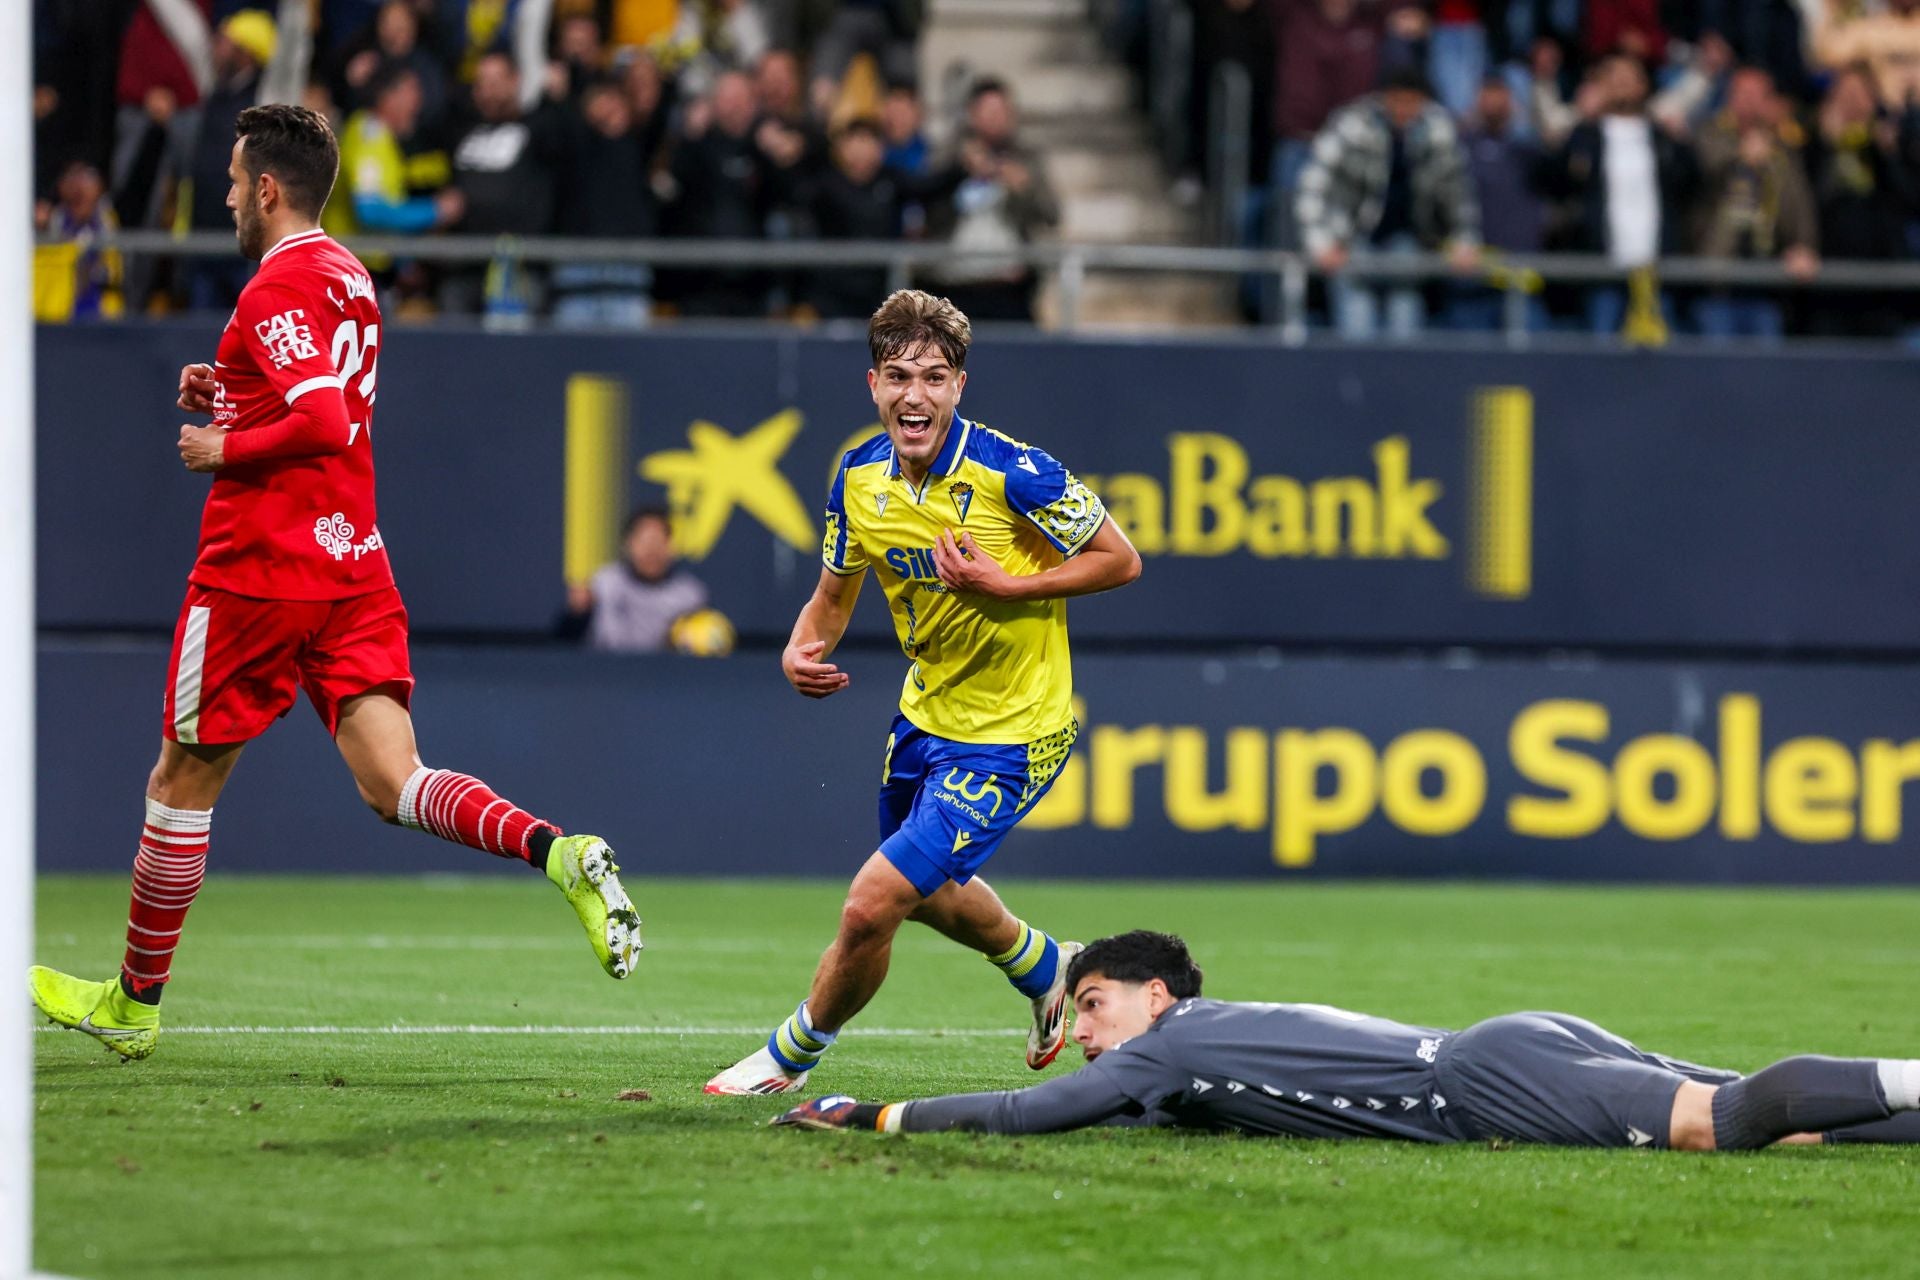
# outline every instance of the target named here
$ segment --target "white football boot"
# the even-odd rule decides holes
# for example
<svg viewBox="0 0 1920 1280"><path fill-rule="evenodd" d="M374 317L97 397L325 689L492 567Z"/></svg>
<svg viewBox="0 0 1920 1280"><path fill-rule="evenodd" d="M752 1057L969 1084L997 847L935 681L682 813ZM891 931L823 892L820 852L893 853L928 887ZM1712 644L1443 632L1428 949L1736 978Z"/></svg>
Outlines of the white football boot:
<svg viewBox="0 0 1920 1280"><path fill-rule="evenodd" d="M799 1092L805 1085L810 1072L791 1074L781 1066L766 1047L762 1047L708 1081L702 1090L707 1094L733 1096L768 1096Z"/></svg>

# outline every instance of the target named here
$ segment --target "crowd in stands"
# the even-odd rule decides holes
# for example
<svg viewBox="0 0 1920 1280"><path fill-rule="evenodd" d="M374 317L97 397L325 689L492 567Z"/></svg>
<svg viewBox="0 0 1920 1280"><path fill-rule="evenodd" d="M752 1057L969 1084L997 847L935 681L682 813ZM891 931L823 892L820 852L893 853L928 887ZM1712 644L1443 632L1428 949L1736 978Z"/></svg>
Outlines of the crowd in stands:
<svg viewBox="0 0 1920 1280"><path fill-rule="evenodd" d="M1012 91L998 80L977 80L936 149L916 71L926 0L34 0L37 226L65 255L36 281L36 311L47 318L230 307L251 266L237 259L123 258L101 243L115 226L223 231L232 119L253 102L301 100L330 116L341 141L342 169L324 224L336 234L927 240L971 254L917 277L983 320L1031 318L1036 279L1005 252L1046 233L1061 216L1040 157L1021 143ZM1827 261L1914 259L1920 244L1920 0L1184 0L1196 19L1194 150L1230 122L1208 120L1206 85L1221 64L1239 63L1252 83L1253 188L1246 241L1303 249L1327 279L1327 315L1347 335L1404 334L1436 323L1491 329L1509 313L1504 283L1525 283L1528 324L1772 339L1785 331L1864 337L1908 332L1918 319L1901 296L1819 289ZM636 327L655 315L860 317L886 289L885 270L659 269L615 259L530 268L506 251L487 263L449 266L396 254L371 260L394 311ZM1599 253L1630 273L1625 285L1552 289L1500 268L1506 256L1544 251ZM1815 288L1676 286L1658 278L1658 260L1675 254L1774 265ZM1356 256L1444 253L1458 276L1447 285L1384 282L1351 269ZM1103 8L1140 16L1150 0L1113 0Z"/></svg>
<svg viewBox="0 0 1920 1280"><path fill-rule="evenodd" d="M931 280L979 318L1031 319L1035 279L994 252L1029 240L1059 217L1042 164L1019 143L1011 89L990 78L972 83L948 148L931 147L916 73L923 0L176 0L34 0L38 227L72 244L67 294L41 311L82 315L229 308L252 267L239 260L119 259L96 245L107 228L230 229L227 170L234 117L253 102L301 100L330 117L341 144L341 172L323 223L334 234L632 237L940 239L977 251L964 265ZM528 267L507 251L485 265L443 265L393 254L368 261L397 313L481 315L505 325L538 313L561 323L638 326L662 311L692 316L865 316L886 290L887 272L672 268L611 260ZM313 16L309 30L288 22L292 9Z"/></svg>
<svg viewBox="0 0 1920 1280"><path fill-rule="evenodd" d="M1671 254L1775 264L1792 276L1817 282L1824 261L1915 259L1920 243L1920 0L1194 0L1197 102L1222 63L1239 63L1253 87L1254 197L1248 213L1248 241L1302 248L1329 277L1328 306L1337 329L1352 336L1407 333L1440 320L1465 328L1494 328L1504 300L1493 287L1501 255L1556 251L1600 254L1633 271L1626 285L1530 294L1529 321L1610 331L1683 327L1705 335L1772 339L1787 330L1839 336L1887 336L1916 321L1892 294L1661 286L1656 262ZM1449 288L1364 284L1341 276L1353 253L1447 253L1460 276ZM1231 122L1202 121L1199 137Z"/></svg>

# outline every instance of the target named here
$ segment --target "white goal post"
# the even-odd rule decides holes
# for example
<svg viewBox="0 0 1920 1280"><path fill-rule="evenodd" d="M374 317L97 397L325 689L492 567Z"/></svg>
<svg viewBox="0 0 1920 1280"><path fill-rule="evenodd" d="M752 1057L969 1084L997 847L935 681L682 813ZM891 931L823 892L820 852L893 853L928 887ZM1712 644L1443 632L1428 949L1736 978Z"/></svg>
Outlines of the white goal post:
<svg viewBox="0 0 1920 1280"><path fill-rule="evenodd" d="M9 815L10 837L0 844L0 984L12 993L10 1012L0 1016L0 1280L16 1280L31 1273L32 1113L31 1024L24 995L24 976L33 948L34 838L34 527L32 259L31 5L15 0L0 0L0 155L14 158L0 163L0 365L0 387L11 387L0 423L0 641L0 812Z"/></svg>

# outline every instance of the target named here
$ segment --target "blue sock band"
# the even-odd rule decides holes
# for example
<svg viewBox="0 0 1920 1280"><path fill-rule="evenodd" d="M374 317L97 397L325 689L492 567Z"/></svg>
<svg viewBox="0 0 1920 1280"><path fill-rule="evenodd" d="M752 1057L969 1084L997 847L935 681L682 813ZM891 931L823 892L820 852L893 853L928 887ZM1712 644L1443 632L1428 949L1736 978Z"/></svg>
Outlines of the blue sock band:
<svg viewBox="0 0 1920 1280"><path fill-rule="evenodd" d="M1034 1000L1045 995L1059 975L1060 957L1059 947L1051 936L1037 930L1030 930L1031 937L1022 949L1025 954L1005 963L995 962L1007 975L1011 984L1024 996ZM1037 957L1032 954L1037 947Z"/></svg>
<svg viewBox="0 0 1920 1280"><path fill-rule="evenodd" d="M810 1070L837 1038L837 1032L824 1032L813 1027L808 1016L806 1002L803 1001L792 1015L775 1029L769 1038L767 1048L772 1057L788 1072L797 1074Z"/></svg>

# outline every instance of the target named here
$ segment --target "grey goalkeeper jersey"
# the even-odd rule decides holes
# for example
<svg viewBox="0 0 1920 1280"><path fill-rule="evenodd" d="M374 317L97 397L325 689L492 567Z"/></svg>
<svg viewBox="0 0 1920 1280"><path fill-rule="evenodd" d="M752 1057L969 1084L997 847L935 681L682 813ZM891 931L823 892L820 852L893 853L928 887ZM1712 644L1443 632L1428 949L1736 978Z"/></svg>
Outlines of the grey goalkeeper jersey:
<svg viewBox="0 0 1920 1280"><path fill-rule="evenodd" d="M1452 1031L1405 1024L1322 1005L1225 1002L1195 997L1172 1006L1142 1035L1100 1055L1082 1070L1029 1089L907 1102L899 1125L906 1131L1052 1132L1101 1124L1151 1124L1317 1138L1373 1137L1444 1143L1462 1140L1435 1081L1434 1064Z"/></svg>

